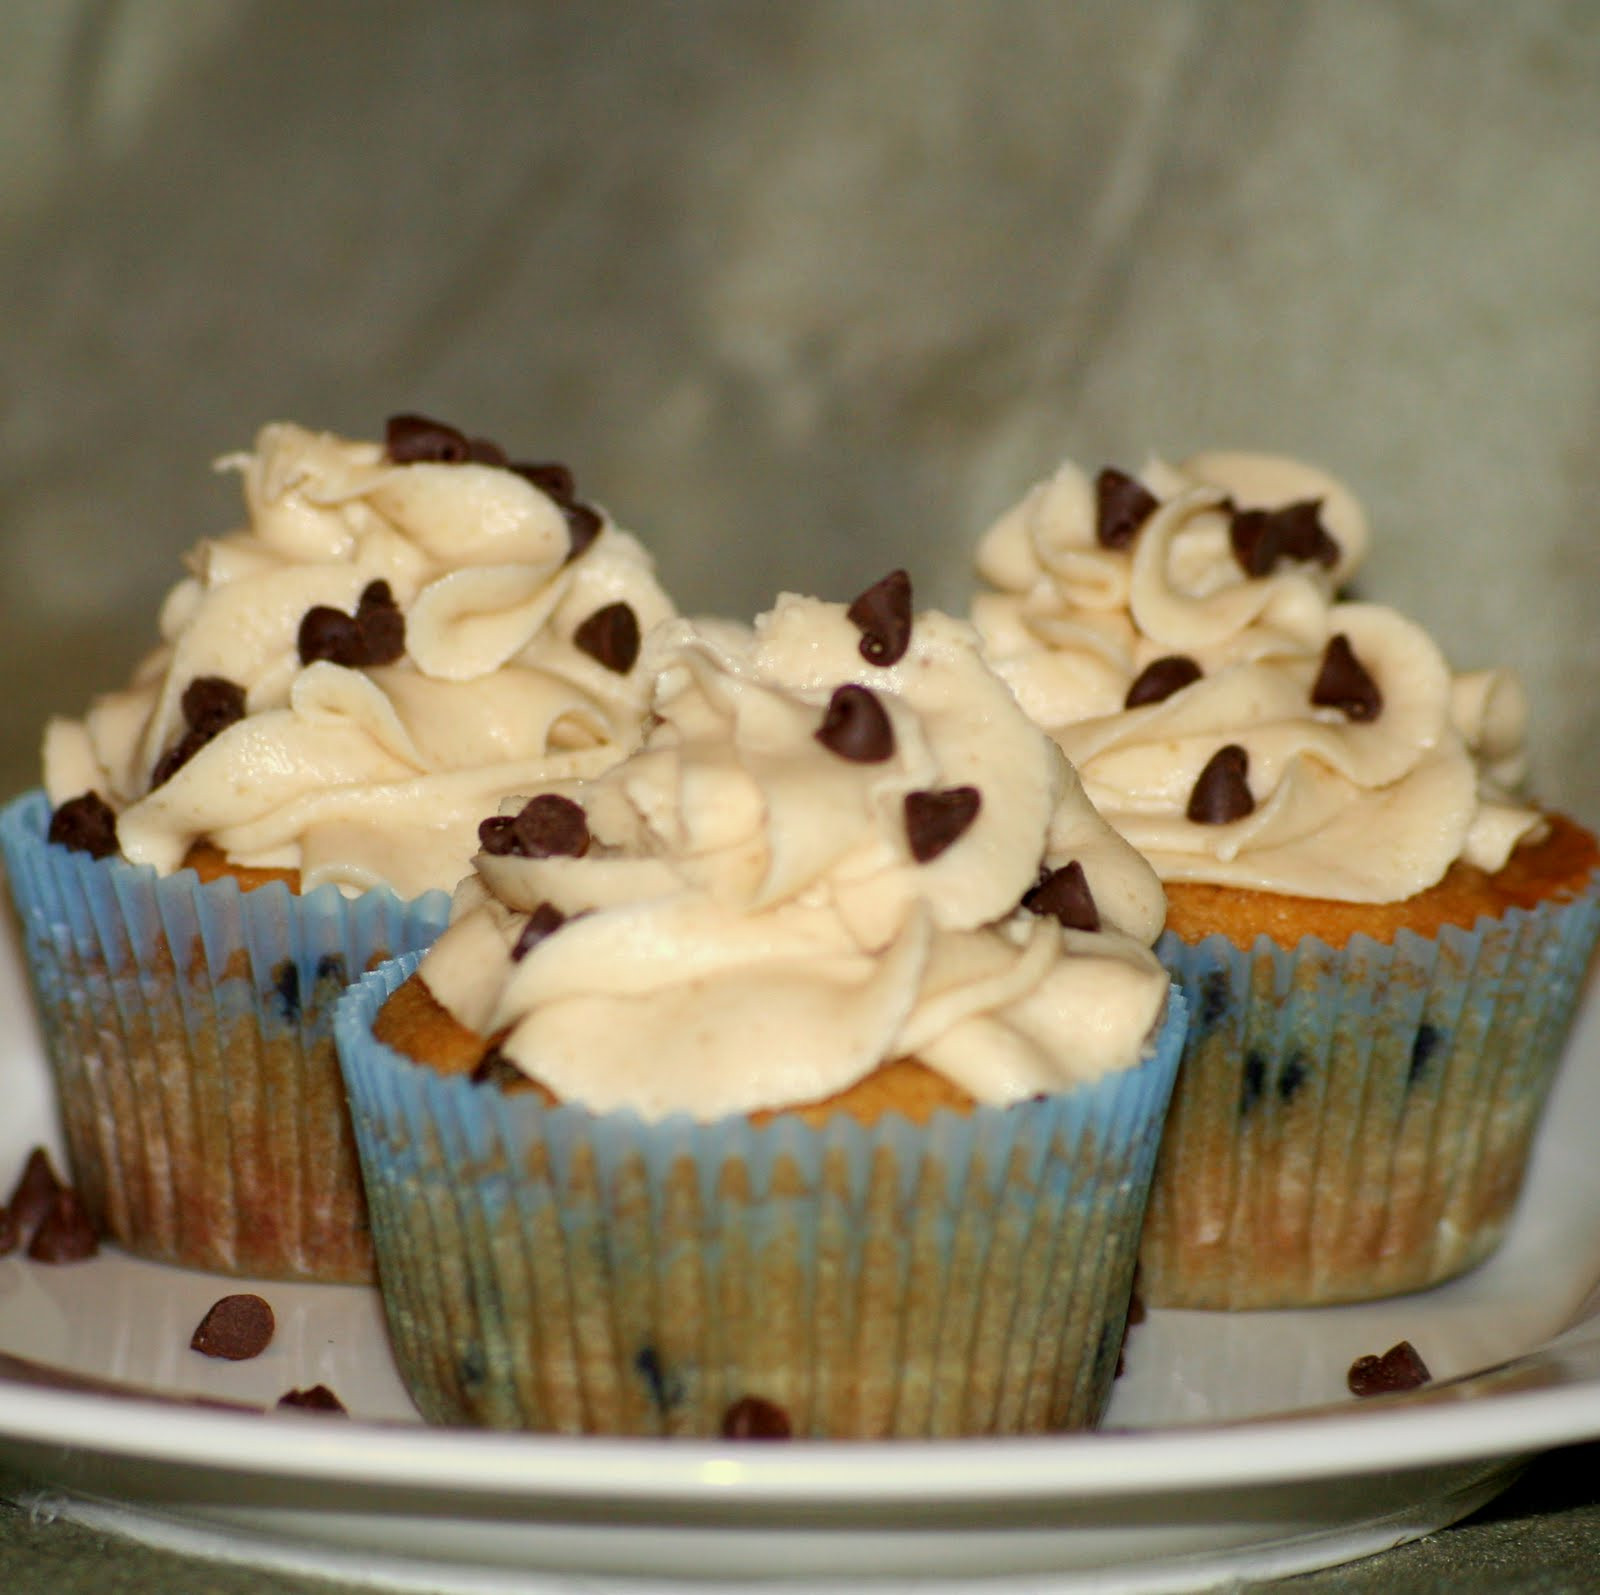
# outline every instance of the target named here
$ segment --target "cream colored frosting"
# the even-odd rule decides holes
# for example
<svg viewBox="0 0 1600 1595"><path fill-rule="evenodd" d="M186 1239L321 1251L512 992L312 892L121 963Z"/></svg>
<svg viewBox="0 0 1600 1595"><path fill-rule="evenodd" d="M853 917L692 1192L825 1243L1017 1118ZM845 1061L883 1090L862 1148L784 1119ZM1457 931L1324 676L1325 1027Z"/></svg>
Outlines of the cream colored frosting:
<svg viewBox="0 0 1600 1595"><path fill-rule="evenodd" d="M657 630L645 647L657 676L653 725L640 752L592 780L542 786L582 805L592 839L585 855L536 858L482 853L458 892L451 926L422 963L423 980L446 1009L567 1102L704 1119L822 1099L847 1088L884 1061L913 1054L985 1103L1006 1103L1134 1065L1162 1010L1168 981L1148 949L1164 922L1164 895L1152 871L1092 810L1067 762L981 661L977 638L967 624L932 612L916 616L908 652L889 667L867 664L843 607L789 595L750 632L673 620ZM886 712L895 743L889 758L868 764L840 756L816 738L835 689L848 682L868 687ZM937 856L919 864L907 845L907 794L976 786L981 804L969 827ZM1042 866L1079 863L1101 917L1099 931L1078 930L1018 907ZM511 953L531 913L547 904L569 918L517 961Z"/></svg>
<svg viewBox="0 0 1600 1595"><path fill-rule="evenodd" d="M304 889L332 880L348 892L385 884L406 897L457 883L476 848L476 823L505 795L549 779L593 774L636 744L650 686L641 666L619 674L574 644L573 632L601 607L626 602L643 631L673 612L639 543L608 521L577 558L562 507L522 475L487 464L391 463L383 447L276 423L261 430L254 451L218 463L242 474L249 526L196 546L161 612L161 642L124 689L97 698L82 720L54 720L45 734L45 785L53 804L93 789L113 804L123 854L166 874L179 866L194 841L208 839L238 865L298 869ZM372 582L385 581L405 619L405 654L392 663L356 669L322 659L303 664L296 644L302 617L315 605L352 613ZM152 791L157 762L185 733L181 697L191 681L213 675L245 689L247 710Z"/></svg>
<svg viewBox="0 0 1600 1595"><path fill-rule="evenodd" d="M994 589L976 598L972 613L994 667L1077 766L1090 799L1167 881L1200 881L1359 903L1400 901L1436 883L1457 858L1496 871L1519 841L1543 830L1543 817L1510 794L1523 775L1527 706L1516 678L1500 669L1455 676L1428 633L1390 607L1339 600L1339 591L1366 552L1369 533L1361 507L1337 481L1309 467L1271 456L1208 452L1174 467L1151 461L1138 478L1158 505L1123 549L1098 543L1095 483L1070 463L1035 488L984 535L977 568ZM1334 563L1285 559L1266 575L1248 576L1230 548L1230 509L1277 509L1311 500L1338 550ZM1245 749L1253 812L1223 824L1186 819L1188 799L1209 759L1227 744ZM1382 694L1381 711L1365 721L1310 701L1329 639L1342 635ZM1177 654L1191 658L1203 674L1162 701L1125 708L1129 687L1152 661Z"/></svg>

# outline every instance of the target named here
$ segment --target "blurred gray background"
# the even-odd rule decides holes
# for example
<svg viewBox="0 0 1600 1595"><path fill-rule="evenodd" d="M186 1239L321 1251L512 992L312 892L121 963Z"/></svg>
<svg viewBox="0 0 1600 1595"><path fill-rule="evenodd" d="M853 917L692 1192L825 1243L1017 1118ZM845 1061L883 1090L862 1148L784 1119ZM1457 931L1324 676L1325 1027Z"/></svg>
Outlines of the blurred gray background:
<svg viewBox="0 0 1600 1595"><path fill-rule="evenodd" d="M748 615L786 585L846 598L895 562L910 565L923 599L964 606L975 533L1063 455L1093 466L1220 445L1291 451L1342 474L1369 506L1378 540L1362 586L1431 625L1457 665L1514 664L1534 695L1536 790L1600 820L1600 643L1600 4L1474 0L1150 0L896 0L319 4L287 0L4 0L0 82L0 757L5 791L32 783L42 718L120 680L147 643L181 549L239 518L238 485L208 468L272 417L373 436L391 410L418 408L576 469L584 489L647 538L682 606Z"/></svg>

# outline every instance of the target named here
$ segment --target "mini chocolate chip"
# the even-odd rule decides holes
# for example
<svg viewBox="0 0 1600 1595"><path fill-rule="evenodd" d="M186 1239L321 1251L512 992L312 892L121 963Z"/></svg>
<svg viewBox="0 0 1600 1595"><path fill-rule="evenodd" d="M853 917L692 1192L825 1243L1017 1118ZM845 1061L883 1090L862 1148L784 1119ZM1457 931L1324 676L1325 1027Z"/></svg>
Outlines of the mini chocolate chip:
<svg viewBox="0 0 1600 1595"><path fill-rule="evenodd" d="M380 579L369 583L360 596L355 619L361 636L363 655L362 664L369 666L390 664L401 658L405 649L405 619L395 602L388 583Z"/></svg>
<svg viewBox="0 0 1600 1595"><path fill-rule="evenodd" d="M1134 477L1110 467L1100 470L1096 478L1096 540L1102 547L1118 550L1129 546L1142 526L1159 507L1159 501Z"/></svg>
<svg viewBox="0 0 1600 1595"><path fill-rule="evenodd" d="M191 1348L210 1357L236 1361L250 1359L262 1353L272 1340L275 1329L275 1317L269 1304L257 1294L243 1293L223 1296L213 1304L194 1331L190 1344Z"/></svg>
<svg viewBox="0 0 1600 1595"><path fill-rule="evenodd" d="M566 508L575 502L576 486L574 474L566 465L556 462L541 463L517 463L510 466L511 470L522 477L561 506Z"/></svg>
<svg viewBox="0 0 1600 1595"><path fill-rule="evenodd" d="M508 464L508 457L504 449L497 443L490 439L474 437L468 440L468 458L471 463L481 464L504 469Z"/></svg>
<svg viewBox="0 0 1600 1595"><path fill-rule="evenodd" d="M44 1147L36 1146L30 1152L7 1205L10 1212L24 1231L32 1231L54 1206L63 1186Z"/></svg>
<svg viewBox="0 0 1600 1595"><path fill-rule="evenodd" d="M863 633L859 648L862 657L872 664L883 667L892 666L903 657L909 645L913 625L912 590L909 575L904 569L896 569L857 596L847 609L847 618Z"/></svg>
<svg viewBox="0 0 1600 1595"><path fill-rule="evenodd" d="M503 1089L525 1082L527 1077L523 1071L503 1053L498 1046L491 1046L484 1053L470 1075L471 1083L476 1086L492 1086Z"/></svg>
<svg viewBox="0 0 1600 1595"><path fill-rule="evenodd" d="M964 786L937 791L918 791L907 794L904 800L905 825L911 852L917 863L927 863L939 856L965 832L976 818L981 806L981 795L976 787Z"/></svg>
<svg viewBox="0 0 1600 1595"><path fill-rule="evenodd" d="M471 457L471 446L465 436L455 428L422 415L409 413L391 416L385 424L385 451L390 461L396 464L427 463L463 463Z"/></svg>
<svg viewBox="0 0 1600 1595"><path fill-rule="evenodd" d="M1163 701L1201 678L1202 672L1197 662L1185 655L1167 655L1151 661L1130 684L1125 700L1125 709Z"/></svg>
<svg viewBox="0 0 1600 1595"><path fill-rule="evenodd" d="M1272 510L1232 508L1229 540L1236 560L1250 577L1266 577L1284 560L1306 563L1314 562L1330 568L1339 562L1339 546L1321 524L1319 500L1304 500Z"/></svg>
<svg viewBox="0 0 1600 1595"><path fill-rule="evenodd" d="M0 1256L7 1255L15 1251L21 1242L22 1230L15 1216L9 1208L0 1207Z"/></svg>
<svg viewBox="0 0 1600 1595"><path fill-rule="evenodd" d="M721 1425L722 1436L728 1439L770 1441L790 1439L792 1435L791 1419L783 1407L763 1397L746 1394L731 1404L724 1413Z"/></svg>
<svg viewBox="0 0 1600 1595"><path fill-rule="evenodd" d="M326 661L350 668L358 668L365 662L366 649L361 626L355 617L331 606L317 605L307 610L302 618L297 635L297 651L302 664Z"/></svg>
<svg viewBox="0 0 1600 1595"><path fill-rule="evenodd" d="M1340 709L1351 721L1366 722L1375 720L1382 711L1382 696L1378 685L1356 656L1345 634L1339 633L1331 637L1325 649L1318 674L1311 690L1310 701L1314 706Z"/></svg>
<svg viewBox="0 0 1600 1595"><path fill-rule="evenodd" d="M1357 1358L1348 1369L1347 1384L1353 1395L1364 1397L1414 1389L1431 1381L1431 1374L1423 1360L1409 1340L1402 1340L1380 1356L1368 1355Z"/></svg>
<svg viewBox="0 0 1600 1595"><path fill-rule="evenodd" d="M179 740L166 750L158 760L151 774L151 791L155 790L165 784L199 752L211 740L208 736L191 728L183 733Z"/></svg>
<svg viewBox="0 0 1600 1595"><path fill-rule="evenodd" d="M559 856L582 857L588 850L590 839L585 812L577 802L557 794L542 794L531 799L514 818L515 852L520 856L532 858Z"/></svg>
<svg viewBox="0 0 1600 1595"><path fill-rule="evenodd" d="M182 713L188 726L208 740L244 717L246 696L244 687L218 676L203 676L192 679L185 688L180 701Z"/></svg>
<svg viewBox="0 0 1600 1595"><path fill-rule="evenodd" d="M481 822L478 829L478 836L481 850L494 856L510 856L517 852L516 824L514 816L494 815Z"/></svg>
<svg viewBox="0 0 1600 1595"><path fill-rule="evenodd" d="M310 1387L292 1389L279 1398L276 1406L281 1409L295 1409L337 1415L347 1415L347 1409L334 1392L326 1385L318 1384Z"/></svg>
<svg viewBox="0 0 1600 1595"><path fill-rule="evenodd" d="M518 936L510 955L513 962L519 962L538 944L566 924L567 916L549 902L543 902L532 911Z"/></svg>
<svg viewBox="0 0 1600 1595"><path fill-rule="evenodd" d="M1023 896L1022 905L1036 915L1056 917L1064 927L1087 932L1098 932L1101 927L1100 917L1081 864L1075 860L1053 871L1041 870L1040 881Z"/></svg>
<svg viewBox="0 0 1600 1595"><path fill-rule="evenodd" d="M565 563L569 563L581 557L600 534L604 523L599 513L589 505L581 503L572 503L562 506L569 532L570 544Z"/></svg>
<svg viewBox="0 0 1600 1595"><path fill-rule="evenodd" d="M582 622L573 633L573 644L612 672L625 676L633 669L640 651L640 628L636 614L630 605L620 601L603 606Z"/></svg>
<svg viewBox="0 0 1600 1595"><path fill-rule="evenodd" d="M57 1192L52 1205L41 1220L28 1247L28 1257L50 1265L85 1260L99 1252L99 1242L94 1226L76 1193L67 1186Z"/></svg>
<svg viewBox="0 0 1600 1595"><path fill-rule="evenodd" d="M75 851L84 852L97 859L116 855L119 851L115 813L98 793L90 791L65 801L52 814L47 833L48 841Z"/></svg>
<svg viewBox="0 0 1600 1595"><path fill-rule="evenodd" d="M1196 824L1226 824L1249 815L1254 810L1255 801L1248 785L1248 753L1241 745L1228 744L1218 750L1205 765L1195 783L1186 808L1186 817Z"/></svg>
<svg viewBox="0 0 1600 1595"><path fill-rule="evenodd" d="M855 684L844 684L834 691L821 725L814 735L823 746L847 761L861 763L881 763L891 758L895 751L895 738L889 717L876 695L866 688Z"/></svg>

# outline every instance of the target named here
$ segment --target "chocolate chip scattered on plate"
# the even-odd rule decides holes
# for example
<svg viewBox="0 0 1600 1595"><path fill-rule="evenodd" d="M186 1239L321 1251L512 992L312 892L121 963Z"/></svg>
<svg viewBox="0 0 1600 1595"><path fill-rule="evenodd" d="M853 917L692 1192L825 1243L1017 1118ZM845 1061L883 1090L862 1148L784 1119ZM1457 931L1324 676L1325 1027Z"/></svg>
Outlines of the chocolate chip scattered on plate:
<svg viewBox="0 0 1600 1595"><path fill-rule="evenodd" d="M1432 1376L1424 1361L1409 1340L1402 1340L1381 1355L1367 1355L1357 1358L1348 1369L1347 1383L1351 1393L1361 1398L1415 1389L1430 1382Z"/></svg>
<svg viewBox="0 0 1600 1595"><path fill-rule="evenodd" d="M211 1357L235 1361L253 1358L265 1350L272 1340L275 1330L275 1317L269 1304L257 1294L241 1293L222 1297L213 1304L195 1330L190 1343L192 1349Z"/></svg>

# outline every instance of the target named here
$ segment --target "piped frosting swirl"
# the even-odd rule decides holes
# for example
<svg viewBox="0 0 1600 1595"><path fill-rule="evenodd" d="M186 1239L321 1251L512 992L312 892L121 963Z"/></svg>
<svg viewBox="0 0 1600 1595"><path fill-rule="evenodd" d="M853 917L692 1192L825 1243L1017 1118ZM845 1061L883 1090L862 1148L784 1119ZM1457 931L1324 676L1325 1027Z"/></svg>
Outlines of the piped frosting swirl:
<svg viewBox="0 0 1600 1595"><path fill-rule="evenodd" d="M901 649L877 647L883 626L865 627L841 606L787 595L749 631L672 620L652 633L644 649L655 678L654 723L640 751L595 778L547 786L522 810L514 803L486 823L475 874L459 887L451 925L420 967L429 990L460 1021L563 1100L657 1117L680 1111L701 1119L826 1099L892 1059L913 1055L983 1102L1005 1103L1135 1065L1163 1006L1167 980L1148 949L1164 919L1164 894L1149 867L1093 812L1066 761L984 664L970 626L932 612L916 616ZM1069 866L1095 904L1097 930L1045 900L1021 906L1043 878ZM547 846L562 799L583 812L584 845Z"/></svg>
<svg viewBox="0 0 1600 1595"><path fill-rule="evenodd" d="M1135 478L1104 471L1095 481L1068 463L1003 516L979 542L977 568L993 589L974 600L973 617L994 667L1077 766L1091 800L1167 881L1197 881L1352 902L1398 902L1436 883L1457 859L1495 871L1519 841L1542 830L1542 816L1510 795L1523 776L1527 706L1515 677L1499 669L1455 675L1426 631L1390 607L1340 600L1340 588L1364 558L1370 533L1359 503L1332 477L1292 461L1264 455L1209 452L1172 467L1154 460Z"/></svg>
<svg viewBox="0 0 1600 1595"><path fill-rule="evenodd" d="M649 682L637 665L637 635L673 612L639 543L577 497L562 467L512 465L498 448L418 417L395 417L386 444L352 441L280 423L262 429L254 450L218 462L242 475L249 526L198 544L161 610L161 641L124 689L99 697L82 720L54 720L45 734L45 786L54 805L92 790L110 801L123 854L167 874L203 839L237 865L298 870L303 889L331 880L350 892L385 884L405 896L452 886L467 871L479 818L506 793L603 768L637 743Z"/></svg>

